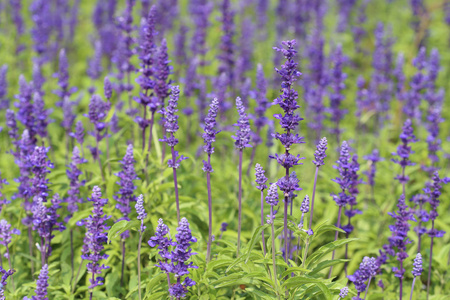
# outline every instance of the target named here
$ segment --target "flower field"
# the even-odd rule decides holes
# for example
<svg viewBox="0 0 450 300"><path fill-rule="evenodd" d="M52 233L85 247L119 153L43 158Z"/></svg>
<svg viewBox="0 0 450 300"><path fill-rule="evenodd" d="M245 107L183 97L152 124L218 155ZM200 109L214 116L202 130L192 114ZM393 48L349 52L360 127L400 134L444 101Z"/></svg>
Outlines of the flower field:
<svg viewBox="0 0 450 300"><path fill-rule="evenodd" d="M443 0L207 0L11 0L0 4L0 299L22 300L74 299L188 299L201 300L250 299L373 300L411 299L450 300L450 125L449 120L450 68L450 2Z"/></svg>

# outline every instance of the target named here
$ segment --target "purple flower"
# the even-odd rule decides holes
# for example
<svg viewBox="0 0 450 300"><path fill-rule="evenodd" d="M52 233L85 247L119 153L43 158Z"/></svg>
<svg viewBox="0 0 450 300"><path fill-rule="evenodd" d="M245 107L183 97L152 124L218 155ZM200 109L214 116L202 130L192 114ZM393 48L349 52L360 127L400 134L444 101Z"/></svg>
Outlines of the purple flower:
<svg viewBox="0 0 450 300"><path fill-rule="evenodd" d="M343 140L340 152L340 156L337 162L336 160L337 165L332 166L339 171L340 178L339 176L331 180L339 184L341 191L339 194L332 194L333 198L338 206L344 206L349 202L349 197L346 192L350 186L351 182L351 164L349 151L349 147L347 142Z"/></svg>
<svg viewBox="0 0 450 300"><path fill-rule="evenodd" d="M392 269L394 272L396 277L403 278L405 271L403 267L403 262L408 256L407 251L407 245L412 242L406 237L410 228L409 221L415 221L412 210L405 204L405 198L403 194L402 194L398 201L397 208L398 206L398 211L391 213L387 213L396 220L394 225L390 225L389 228L391 232L391 236L388 238L389 244L383 246L385 253L393 257L396 257L400 264L400 267L393 267Z"/></svg>
<svg viewBox="0 0 450 300"><path fill-rule="evenodd" d="M14 112L13 110L7 109L5 118L6 120L6 125L8 126L9 130L8 135L9 133L9 137L13 140L13 143L16 143L19 137L18 130L15 113Z"/></svg>
<svg viewBox="0 0 450 300"><path fill-rule="evenodd" d="M340 289L339 297L343 299L344 298L348 295L348 291L349 291L348 287L342 287L344 288Z"/></svg>
<svg viewBox="0 0 450 300"><path fill-rule="evenodd" d="M364 156L364 159L370 161L370 167L369 171L366 171L365 174L366 174L368 178L368 182L370 186L374 187L375 183L376 165L378 162L384 160L384 159L379 156L379 152L378 149L374 149L370 155Z"/></svg>
<svg viewBox="0 0 450 300"><path fill-rule="evenodd" d="M96 138L96 147L90 147L93 156L95 160L99 159L99 155L100 153L98 148L98 144L103 138L107 136L107 124L105 123L105 119L110 109L110 104L103 101L100 96L94 94L91 98L88 115L87 115L94 126L94 130L88 133Z"/></svg>
<svg viewBox="0 0 450 300"><path fill-rule="evenodd" d="M163 223L163 219L160 218L158 221L158 224L155 231L155 236L151 237L148 243L150 247L154 247L158 245L159 252L158 252L161 257L164 261L160 261L160 265L156 265L164 272L170 272L166 267L166 261L172 258L171 254L168 248L177 244L170 239L165 236L170 232L168 226Z"/></svg>
<svg viewBox="0 0 450 300"><path fill-rule="evenodd" d="M2 178L1 173L0 171L0 212L3 210L1 209L5 207L3 206L10 203L10 202L5 196L2 191L4 186L5 185L9 185L9 183L6 179Z"/></svg>
<svg viewBox="0 0 450 300"><path fill-rule="evenodd" d="M44 265L43 265L37 280L36 283L37 283L36 290L35 289L36 296L32 296L32 300L47 300L48 298L47 289L49 285L48 282L49 277L48 274L48 265L46 264Z"/></svg>
<svg viewBox="0 0 450 300"><path fill-rule="evenodd" d="M47 129L48 123L51 121L47 118L51 112L51 110L49 109L45 109L45 104L40 94L39 93L35 93L33 98L34 102L34 111L36 116L35 123L35 129L37 134L43 138L46 138L48 135Z"/></svg>
<svg viewBox="0 0 450 300"><path fill-rule="evenodd" d="M220 230L221 232L225 232L227 230L228 224L229 223L223 222L221 225L221 229Z"/></svg>
<svg viewBox="0 0 450 300"><path fill-rule="evenodd" d="M94 53L91 59L89 60L88 64L87 75L94 81L99 78L102 72L102 54L103 54L101 41L96 41L94 47ZM89 88L91 93L95 92L95 87Z"/></svg>
<svg viewBox="0 0 450 300"><path fill-rule="evenodd" d="M323 166L325 164L324 161L327 155L326 156L327 145L327 141L326 137L323 137L320 141L314 154L315 160L313 160L313 164L317 167Z"/></svg>
<svg viewBox="0 0 450 300"><path fill-rule="evenodd" d="M216 120L217 114L219 107L218 99L214 98L210 104L210 108L207 115L204 120L204 132L202 136L204 140L204 144L203 149L209 156L214 152L214 148L212 143L215 142L216 135L221 131L215 129L216 125ZM202 171L209 172L213 172L212 166L209 161L203 161L204 166Z"/></svg>
<svg viewBox="0 0 450 300"><path fill-rule="evenodd" d="M333 91L330 95L330 120L333 122L334 126L331 133L336 135L338 143L340 143L340 133L341 135L340 123L347 111L341 108L342 102L345 98L343 91L346 87L344 83L347 77L347 74L343 72L344 57L342 51L342 46L338 45L334 52L333 59L333 69L331 75L332 87Z"/></svg>
<svg viewBox="0 0 450 300"><path fill-rule="evenodd" d="M81 147L83 145L84 139L85 134L83 125L82 121L78 121L75 126L75 130L68 135L75 139L77 140Z"/></svg>
<svg viewBox="0 0 450 300"><path fill-rule="evenodd" d="M260 164L257 163L255 167L255 174L256 180L254 181L258 184L257 187L260 191L264 191L262 190L267 189L267 185L264 183L266 183L268 179L264 176L265 171Z"/></svg>
<svg viewBox="0 0 450 300"><path fill-rule="evenodd" d="M250 143L249 145L250 139L250 126L249 119L246 112L245 113L245 108L241 100L241 98L237 97L236 100L236 106L239 116L237 123L233 125L239 128L237 129L236 133L236 136L232 136L232 137L235 141L235 147L241 151L245 148L247 147L251 147Z"/></svg>
<svg viewBox="0 0 450 300"><path fill-rule="evenodd" d="M267 204L274 206L278 205L278 187L276 183L272 183L269 187L266 198L265 199Z"/></svg>
<svg viewBox="0 0 450 300"><path fill-rule="evenodd" d="M19 235L21 234L20 230L13 228L15 229L11 229L11 225L5 220L4 219L0 220L0 244L8 248L8 246L11 242L12 238L12 234ZM10 251L6 252L9 253L9 252Z"/></svg>
<svg viewBox="0 0 450 300"><path fill-rule="evenodd" d="M141 31L142 35L140 43L140 49L139 58L141 62L139 70L140 74L136 81L141 87L140 96L135 98L135 101L146 107L148 106L152 112L155 112L160 104L157 97L154 97L151 92L156 84L153 78L155 72L154 65L154 54L156 51L156 46L154 40L156 34L155 29L155 21L156 7L152 6L147 18L143 24Z"/></svg>
<svg viewBox="0 0 450 300"><path fill-rule="evenodd" d="M422 255L419 253L417 253L416 257L415 257L413 265L413 269L411 272L415 278L416 277L421 276L423 270L422 265Z"/></svg>
<svg viewBox="0 0 450 300"><path fill-rule="evenodd" d="M117 184L121 187L114 199L118 202L114 208L119 209L123 216L118 220L129 220L128 216L131 211L130 203L136 201L136 196L133 194L137 187L132 182L138 178L135 169L134 164L135 162L133 154L133 145L129 144L125 155L120 163L122 164L122 172L114 174L121 179ZM129 232L127 231L122 234L122 238L125 239L129 237Z"/></svg>
<svg viewBox="0 0 450 300"><path fill-rule="evenodd" d="M300 222L298 226L299 229L302 230L303 226L304 215L309 212L309 204L310 206L309 196L307 195L306 194L301 204L300 210L302 213Z"/></svg>
<svg viewBox="0 0 450 300"><path fill-rule="evenodd" d="M402 168L404 170L406 166L412 166L416 164L410 161L410 155L414 153L411 148L410 144L417 141L414 134L411 120L407 119L404 124L402 133L400 134L400 138L402 142L397 148L397 152L391 154L400 158L398 159L392 159L393 162L399 164ZM400 183L404 184L409 181L409 176L405 175L403 170L402 174L396 176L395 179L399 180Z"/></svg>
<svg viewBox="0 0 450 300"><path fill-rule="evenodd" d="M190 247L192 243L198 240L194 237L193 237L190 229L189 224L186 218L182 218L177 229L178 232L175 236L177 242L174 249L171 254L171 258L172 262L171 267L171 273L173 273L177 279L177 283L168 290L170 294L178 299L184 297L187 291L187 287L195 285L195 281L192 281L189 277L185 277L183 284L181 284L181 277L189 274L188 268L199 268L193 264L193 262L186 263L192 255L197 254L192 252Z"/></svg>
<svg viewBox="0 0 450 300"><path fill-rule="evenodd" d="M14 105L19 109L16 116L18 121L22 123L28 131L30 139L34 144L36 141L35 137L36 133L35 119L34 108L32 101L32 85L27 83L24 76L22 74L19 78L19 94L14 97L19 101Z"/></svg>
<svg viewBox="0 0 450 300"><path fill-rule="evenodd" d="M437 208L438 209L440 203L439 198L441 194L442 184L446 184L446 183L450 182L450 178L446 177L442 179L439 176L438 171L435 171L432 178L433 182L427 184L424 190L425 193L428 194L428 201L431 207L429 217L433 222L438 216ZM442 237L445 232L433 229L428 232L429 236Z"/></svg>
<svg viewBox="0 0 450 300"><path fill-rule="evenodd" d="M15 271L13 268L13 270L9 270L7 271L0 266L0 271L1 277L0 284L2 288L0 288L0 300L6 300L5 296L4 295L4 288L7 284L7 281L8 277L12 276Z"/></svg>
<svg viewBox="0 0 450 300"><path fill-rule="evenodd" d="M66 199L67 204L67 209L69 213L65 218L65 222L68 222L69 220L76 211L78 211L78 204L83 202L83 198L80 195L80 188L85 185L85 180L80 180L79 177L82 173L79 168L80 165L85 163L88 161L80 156L79 148L75 146L73 150L72 160L68 167L66 171L67 176L70 182L70 187L68 191L68 196Z"/></svg>
<svg viewBox="0 0 450 300"><path fill-rule="evenodd" d="M185 65L187 61L186 46L186 35L189 30L189 28L183 24L182 23L177 33L175 34L174 39L174 52L176 63L177 66Z"/></svg>
<svg viewBox="0 0 450 300"><path fill-rule="evenodd" d="M303 199L300 209L300 211L303 213L307 213L309 210L309 196L307 195L305 195L304 201Z"/></svg>
<svg viewBox="0 0 450 300"><path fill-rule="evenodd" d="M169 95L170 85L171 81L168 78L172 71L172 67L169 64L170 62L168 54L167 44L165 39L161 40L161 45L157 54L157 59L155 68L156 70L155 75L155 83L154 90L156 95L159 99L158 102L164 106L165 100Z"/></svg>
<svg viewBox="0 0 450 300"><path fill-rule="evenodd" d="M358 296L352 299L359 299L360 294L364 292L365 291L367 287L366 282L369 278L375 276L376 267L376 263L375 258L364 257L363 261L362 261L358 270L352 275L347 276L348 279L352 282L353 282L358 293Z"/></svg>
<svg viewBox="0 0 450 300"><path fill-rule="evenodd" d="M51 241L54 237L53 230L57 230L62 231L65 229L61 222L58 222L59 215L57 213L57 209L60 208L61 200L58 194L55 194L51 201L51 206L47 208L44 204L42 197L34 197L34 204L32 208L33 216L33 229L37 231L41 239L40 247L41 255L46 262L48 261L48 257L52 254Z"/></svg>
<svg viewBox="0 0 450 300"><path fill-rule="evenodd" d="M28 158L31 165L31 172L35 175L31 180L31 187L30 191L33 196L42 198L43 202L47 202L48 193L49 189L48 186L50 182L46 177L50 173L54 166L48 158L47 154L50 148L42 147L35 147L34 151Z"/></svg>
<svg viewBox="0 0 450 300"><path fill-rule="evenodd" d="M267 82L264 76L264 72L261 64L258 64L257 68L256 79L256 84L255 99L257 104L255 107L255 117L254 124L256 128L256 132L253 136L253 141L255 145L261 144L262 140L260 136L260 132L263 127L269 122L265 114L267 110L271 105L266 96L267 90Z"/></svg>
<svg viewBox="0 0 450 300"><path fill-rule="evenodd" d="M71 95L77 91L77 87L69 87L69 74L68 69L69 67L67 58L64 49L62 49L59 54L59 66L58 73L53 75L58 78L58 85L61 89L53 91L60 99L56 104L57 106L62 107L64 102L69 99Z"/></svg>
<svg viewBox="0 0 450 300"><path fill-rule="evenodd" d="M178 86L173 86L169 101L167 107L163 108L160 112L164 117L165 123L164 121L164 126L167 132L170 133L169 137L165 136L164 135L164 139L160 139L160 141L166 142L171 148L178 144L178 139L175 138L174 135L179 128L177 119L180 117L176 114L178 111L177 107L178 105L179 95L180 91Z"/></svg>
<svg viewBox="0 0 450 300"><path fill-rule="evenodd" d="M51 5L48 1L40 0L34 0L30 6L31 18L34 22L34 26L31 30L31 36L34 42L33 47L38 55L38 59L39 63L43 63L50 59L48 56L49 46L49 41L52 30L52 26Z"/></svg>
<svg viewBox="0 0 450 300"><path fill-rule="evenodd" d="M421 114L419 108L422 98L422 91L426 86L427 80L427 76L425 73L426 63L427 65L426 56L426 49L422 46L413 61L413 65L416 67L417 71L412 77L410 81L410 89L407 95L407 101L403 107L403 111L409 118L413 118L420 119Z"/></svg>
<svg viewBox="0 0 450 300"><path fill-rule="evenodd" d="M393 75L397 80L396 88L395 89L397 99L401 101L405 100L405 95L404 86L406 78L404 72L404 54L402 53L398 53L395 68L393 71Z"/></svg>
<svg viewBox="0 0 450 300"><path fill-rule="evenodd" d="M104 215L103 208L109 200L102 198L101 190L98 186L94 186L92 193L92 197L88 200L93 203L93 207L92 214L81 222L86 228L86 232L82 248L82 259L90 261L87 265L88 272L92 274L92 278L89 280L91 284L88 289L90 289L103 284L104 277L99 276L95 277L96 274L101 274L102 270L110 268L104 264L100 265L99 260L106 259L110 256L101 252L104 250L104 245L107 241L107 232L109 228L106 224L106 220L108 220L111 216Z"/></svg>
<svg viewBox="0 0 450 300"><path fill-rule="evenodd" d="M138 214L137 219L141 221L141 225L140 230L142 234L145 231L146 227L145 225L144 227L144 219L147 217L147 213L145 212L143 196L142 194L137 197L137 201L136 202L135 207L137 214Z"/></svg>
<svg viewBox="0 0 450 300"><path fill-rule="evenodd" d="M221 15L222 33L220 47L220 53L218 57L221 63L220 64L218 72L220 74L226 74L226 86L229 86L231 89L234 85L234 76L233 71L235 67L235 59L234 54L235 50L235 46L233 42L233 38L235 34L234 16L234 12L231 8L230 0L223 0L220 6Z"/></svg>
<svg viewBox="0 0 450 300"><path fill-rule="evenodd" d="M0 69L0 108L1 110L6 109L9 107L10 103L9 99L7 97L8 92L8 88L7 75L8 67L7 65L3 65Z"/></svg>

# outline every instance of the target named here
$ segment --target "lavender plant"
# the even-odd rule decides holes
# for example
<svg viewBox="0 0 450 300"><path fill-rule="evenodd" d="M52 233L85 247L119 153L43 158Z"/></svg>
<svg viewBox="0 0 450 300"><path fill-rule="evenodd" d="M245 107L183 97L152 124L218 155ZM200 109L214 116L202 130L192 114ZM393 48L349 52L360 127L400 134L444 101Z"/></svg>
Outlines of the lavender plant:
<svg viewBox="0 0 450 300"><path fill-rule="evenodd" d="M179 116L177 115L178 109L177 109L180 91L178 86L172 86L169 101L167 107L163 108L160 112L164 117L164 126L168 135L165 135L163 139L160 139L160 141L165 142L171 148L172 158L168 160L168 166L173 169L173 174L175 193L177 213L177 218L179 221L180 217L179 198L178 191L177 172L175 171L179 168L181 161L188 159L189 158L178 154L178 151L175 151L174 147L179 143L178 139L174 135L179 128L178 124L178 120Z"/></svg>
<svg viewBox="0 0 450 300"><path fill-rule="evenodd" d="M209 261L211 257L212 230L212 203L211 186L210 177L213 170L211 164L211 156L214 152L214 148L212 143L215 142L216 136L220 131L216 129L216 121L219 105L217 98L214 98L211 103L209 108L208 114L205 119L204 132L202 136L204 140L203 150L207 153L208 157L207 161L203 160L203 166L202 170L206 173L207 180L208 200L208 207L209 219L208 217L209 225L208 237L207 254L207 261Z"/></svg>
<svg viewBox="0 0 450 300"><path fill-rule="evenodd" d="M285 149L285 153L280 155L276 154L272 156L285 170L286 175L277 181L278 186L284 195L284 236L288 237L287 219L290 192L301 190L298 184L299 180L290 176L290 169L295 166L300 164L300 155L295 156L289 152L292 145L304 143L304 138L294 133L297 126L302 119L295 111L300 107L297 102L298 94L294 89L293 85L301 74L297 69L297 64L294 59L297 52L294 48L296 44L295 40L282 42L282 48L274 47L275 50L282 53L286 60L281 69L275 69L282 79L282 85L281 94L274 100L274 104L278 104L283 109L284 115L275 113L274 117L279 120L280 125L284 132L274 134L274 137L281 142ZM285 245L286 253L289 253L287 243L287 238L285 238ZM285 255L285 261L287 264L288 255Z"/></svg>
<svg viewBox="0 0 450 300"><path fill-rule="evenodd" d="M107 236L106 232L109 228L106 223L110 216L104 215L103 208L109 200L102 197L101 189L97 186L95 186L92 191L92 197L87 199L92 202L93 206L92 215L77 224L86 226L86 233L83 242L81 260L88 260L87 268L88 272L92 274L89 280L90 284L89 288L90 292L90 299L92 300L93 293L93 289L97 286L103 285L104 278L96 274L101 274L102 270L110 268L99 262L106 259L110 256L101 252L104 250L104 245L107 240ZM75 285L78 277L78 273L75 280ZM82 264L80 263L80 269Z"/></svg>
<svg viewBox="0 0 450 300"><path fill-rule="evenodd" d="M138 270L138 281L139 299L141 300L142 296L141 295L141 257L140 259L141 253L141 248L144 231L145 231L146 227L144 224L144 220L146 219L147 215L147 213L145 212L143 196L142 193L137 199L135 207L137 214L138 214L137 219L141 221L141 224L139 232L139 237L138 252L137 256Z"/></svg>
<svg viewBox="0 0 450 300"><path fill-rule="evenodd" d="M258 184L257 187L261 192L261 226L265 225L264 224L264 190L267 189L267 185L265 184L268 180L265 176L265 172L261 165L257 163L255 167L255 174L256 180L254 181ZM263 252L265 256L266 254L265 239L264 234L264 230L262 230L262 238Z"/></svg>
<svg viewBox="0 0 450 300"><path fill-rule="evenodd" d="M241 100L238 96L236 99L236 106L239 116L237 123L233 125L239 128L236 130L236 135L231 137L235 140L235 146L239 151L239 164L238 171L239 175L238 206L238 227L237 250L237 257L239 256L240 246L241 227L242 199L242 170L243 150L248 147L253 147L249 144L250 140L250 124L249 119L246 112L245 113L245 108Z"/></svg>

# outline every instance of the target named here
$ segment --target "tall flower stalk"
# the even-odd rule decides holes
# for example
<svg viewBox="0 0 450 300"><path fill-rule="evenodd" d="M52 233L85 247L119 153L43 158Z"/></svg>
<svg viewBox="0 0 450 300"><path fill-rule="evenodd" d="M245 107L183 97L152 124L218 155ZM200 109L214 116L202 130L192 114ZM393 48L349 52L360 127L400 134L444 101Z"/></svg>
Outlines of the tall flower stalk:
<svg viewBox="0 0 450 300"><path fill-rule="evenodd" d="M335 201L339 208L337 224L336 226L341 229L341 219L343 207L348 204L351 196L348 195L348 190L351 184L351 165L348 142L344 141L343 140L340 152L340 156L335 167L339 172L340 177L337 177L331 180L339 184L341 191L337 194L332 194L333 200ZM339 231L335 231L335 241L337 240ZM333 267L330 267L329 277L331 277ZM335 249L332 253L332 260L334 259L335 253Z"/></svg>
<svg viewBox="0 0 450 300"><path fill-rule="evenodd" d="M401 174L395 177L402 185L402 193L406 198L405 190L406 184L409 180L409 177L405 173L406 166L412 166L416 163L411 162L409 158L414 152L411 148L410 144L417 141L414 134L411 120L407 119L404 124L402 134L401 132L400 137L402 144L397 147L397 152L392 153L392 155L400 157L397 159L392 159L393 162L399 164L402 169Z"/></svg>
<svg viewBox="0 0 450 300"><path fill-rule="evenodd" d="M211 143L215 142L216 136L220 131L215 129L216 125L216 119L219 107L219 101L215 97L210 105L210 108L204 122L205 123L203 136L204 142L203 150L207 153L208 157L207 161L203 161L203 171L206 172L207 181L208 201L208 210L209 216L208 220L209 224L208 238L207 253L207 262L211 259L212 228L212 203L211 186L210 177L213 170L211 164L211 154L214 153L214 148Z"/></svg>
<svg viewBox="0 0 450 300"><path fill-rule="evenodd" d="M105 181L105 179L101 161L100 156L100 150L99 145L102 140L107 136L107 124L105 123L105 119L110 109L110 104L103 101L99 95L94 94L90 101L89 108L88 117L95 129L89 133L95 138L96 142L95 146L90 146L91 153L94 159L98 161L100 171L103 181Z"/></svg>
<svg viewBox="0 0 450 300"><path fill-rule="evenodd" d="M143 117L136 118L139 125L142 130L142 149L145 149L146 137L146 129L150 124L150 135L148 143L148 150L150 153L151 145L152 131L154 120L154 115L160 104L157 97L153 97L152 91L155 87L154 74L154 55L156 48L154 40L155 32L155 19L156 9L154 5L150 10L150 11L142 27L141 32L142 35L140 43L140 68L139 70L140 74L136 81L141 87L141 91L139 97L134 97L135 101L142 105ZM147 110L149 107L151 114L150 122L147 118Z"/></svg>
<svg viewBox="0 0 450 300"><path fill-rule="evenodd" d="M89 287L90 293L90 300L92 300L93 294L93 289L97 286L103 285L104 278L100 276L96 276L96 274L101 274L102 270L110 268L104 264L100 265L99 261L107 259L109 255L102 253L104 249L104 245L107 241L107 231L110 227L106 225L106 220L108 220L111 216L104 215L103 208L107 203L109 199L102 198L101 190L98 186L94 186L92 193L92 197L88 200L93 203L93 207L92 214L81 222L77 223L80 225L84 224L87 230L84 239L81 258L82 258L81 266L84 260L90 261L87 265L87 271L93 275L89 280L91 284ZM77 283L77 277L74 282Z"/></svg>
<svg viewBox="0 0 450 300"><path fill-rule="evenodd" d="M169 228L164 224L162 219L159 219L155 234L147 243L152 247L158 245L159 253L162 259L157 266L159 269L167 274L169 290L170 295L176 299L180 299L185 297L189 287L193 286L197 283L187 276L181 281L183 276L189 275L188 268L199 268L191 262L187 263L187 262L192 255L195 255L190 248L191 244L198 240L194 237L193 237L186 218L182 218L177 229L178 233L175 235L176 241L175 242L165 236L169 233ZM170 281L170 273L174 274L177 281L172 285ZM171 246L173 246L173 250L169 251Z"/></svg>
<svg viewBox="0 0 450 300"><path fill-rule="evenodd" d="M285 152L280 155L276 154L270 158L276 159L279 164L285 169L285 176L278 180L277 184L284 195L284 218L285 256L285 261L287 264L288 258L287 253L290 253L288 247L288 238L287 219L289 199L291 194L295 191L301 190L298 184L299 180L295 177L290 175L290 168L299 165L300 155L294 156L289 152L292 145L297 144L304 143L304 138L298 135L293 133L301 120L303 120L295 111L300 107L297 102L298 92L293 89L293 86L301 74L297 69L298 64L294 61L297 51L295 50L296 40L282 41L282 48L274 47L274 50L281 52L287 61L281 67L281 69L275 69L282 79L281 88L281 94L274 100L274 104L278 104L283 110L284 114L275 114L274 117L279 120L281 126L284 132L274 134L274 137L280 141L285 148Z"/></svg>
<svg viewBox="0 0 450 300"><path fill-rule="evenodd" d="M278 192L278 188L276 183L272 183L269 188L265 199L266 203L270 205L270 215L268 215L267 223L271 225L271 236L272 242L271 246L272 256L273 278L275 286L275 290L277 290L278 290L277 284L278 280L277 275L276 254L275 249L275 237L274 220L276 212L273 208L278 205L279 200ZM276 291L277 297L279 300L280 298L278 291Z"/></svg>
<svg viewBox="0 0 450 300"><path fill-rule="evenodd" d="M242 170L243 150L247 147L251 147L250 143L250 126L249 119L246 112L245 113L245 108L241 100L238 96L236 99L236 106L239 116L237 123L233 125L238 127L236 134L237 135L232 137L235 141L235 145L239 152L239 174L238 209L238 226L237 257L239 256L240 246L241 225L242 203Z"/></svg>
<svg viewBox="0 0 450 300"><path fill-rule="evenodd" d="M123 216L118 220L125 220L130 221L128 216L131 211L130 203L136 201L136 197L134 194L136 187L133 182L137 177L135 170L134 164L135 162L133 154L133 145L129 144L127 148L126 154L121 162L122 166L122 171L114 175L120 178L120 181L116 183L121 187L119 191L117 196L114 197L118 203L116 204L116 208L119 209ZM125 241L129 236L129 231L125 231L125 232L121 234L122 244L122 263L121 282L121 286L123 286L123 282L125 265L125 251L126 253Z"/></svg>
<svg viewBox="0 0 450 300"><path fill-rule="evenodd" d="M416 277L420 277L422 273L423 269L422 266L422 255L419 253L417 253L416 257L414 260L413 265L413 269L411 272L413 275L414 276L411 289L410 300L412 300L412 299Z"/></svg>
<svg viewBox="0 0 450 300"><path fill-rule="evenodd" d="M68 191L68 197L64 200L68 203L67 208L69 213L64 220L67 223L76 211L78 211L78 204L82 203L83 199L80 195L80 188L85 185L85 180L80 180L79 178L82 174L81 170L79 169L79 165L83 164L88 161L80 156L79 148L76 145L73 150L72 160L68 167L70 167L66 170L66 174L70 182L70 187ZM70 231L71 257L72 279L74 274L74 262L73 239L73 230L71 227Z"/></svg>
<svg viewBox="0 0 450 300"><path fill-rule="evenodd" d="M310 218L309 227L310 231L312 228L313 214L316 189L318 173L319 172L319 168L325 164L324 160L326 157L327 144L328 142L326 137L323 137L320 141L314 154L315 160L314 158L313 163L316 167L314 181L312 197L311 206Z"/></svg>
<svg viewBox="0 0 450 300"><path fill-rule="evenodd" d="M430 253L428 273L427 284L427 300L428 300L429 296L431 280L431 273L433 253L433 248L434 238L438 238L443 237L445 232L435 229L435 221L438 216L437 210L440 203L439 198L441 194L442 184L450 183L450 178L448 177L441 179L437 171L433 175L433 183L428 186L424 191L429 194L429 201L431 208L430 214L429 214L432 224L432 228L428 231L428 235L431 239L430 244Z"/></svg>
<svg viewBox="0 0 450 300"><path fill-rule="evenodd" d="M267 189L267 185L265 184L268 180L264 174L265 172L261 165L257 163L255 167L255 174L256 180L254 181L258 184L256 189L260 190L261 194L261 226L265 225L264 224L264 190ZM262 230L262 241L264 257L266 254L266 248L265 243L264 230Z"/></svg>
<svg viewBox="0 0 450 300"><path fill-rule="evenodd" d="M178 189L177 174L176 169L180 166L180 162L189 158L182 155L180 157L177 150L176 152L174 148L178 143L178 139L174 135L179 128L177 119L178 120L179 116L177 115L178 109L177 109L180 91L178 86L173 86L171 90L171 94L168 103L167 107L163 108L160 112L164 117L164 125L167 134L160 141L167 143L168 146L171 147L172 159L168 159L168 166L173 169L173 175L175 192L177 213L177 219L180 220L179 196Z"/></svg>
<svg viewBox="0 0 450 300"><path fill-rule="evenodd" d="M20 235L20 231L17 229L11 229L11 225L5 220L1 220L0 223L0 244L4 246L5 248L5 252L4 256L8 259L9 269L13 270L12 262L9 248L9 244L11 243L12 238L12 234L19 235ZM11 282L13 289L15 291L15 287L13 278L11 276Z"/></svg>
<svg viewBox="0 0 450 300"><path fill-rule="evenodd" d="M143 196L142 193L137 199L135 207L137 214L138 214L137 219L141 221L141 225L139 231L139 236L138 253L137 257L138 271L138 280L139 300L143 299L142 298L141 293L141 263L140 258L142 241L143 237L143 234L146 228L146 226L144 226L144 220L147 216L146 212L145 212Z"/></svg>

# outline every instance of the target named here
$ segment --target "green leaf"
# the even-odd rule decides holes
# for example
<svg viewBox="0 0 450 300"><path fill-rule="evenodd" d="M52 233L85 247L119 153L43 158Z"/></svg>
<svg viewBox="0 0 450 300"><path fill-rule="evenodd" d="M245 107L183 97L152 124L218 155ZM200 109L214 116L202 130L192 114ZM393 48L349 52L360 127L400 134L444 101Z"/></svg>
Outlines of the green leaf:
<svg viewBox="0 0 450 300"><path fill-rule="evenodd" d="M314 275L318 273L320 271L328 267L329 267L342 263L344 263L351 260L347 259L336 259L334 260L327 260L319 263L308 275Z"/></svg>
<svg viewBox="0 0 450 300"><path fill-rule="evenodd" d="M317 261L327 254L340 247L353 241L358 240L359 239L353 238L349 239L338 240L330 243L329 243L321 247L317 250L309 257L308 257L306 261L306 265L310 268Z"/></svg>
<svg viewBox="0 0 450 300"><path fill-rule="evenodd" d="M321 279L309 278L310 277L295 276L297 277L292 277L288 279L283 283L282 288L285 288L289 290L289 289L299 287L300 285L309 284L313 284L317 286L322 292L325 295L326 299L331 299L332 297L331 293L327 286L322 282L325 280Z"/></svg>
<svg viewBox="0 0 450 300"><path fill-rule="evenodd" d="M254 232L249 243L249 246L248 251L245 255L246 258L245 261L247 263L250 256L252 250L256 243L261 237L261 232L270 226L268 225L270 224L265 224L265 225L257 227Z"/></svg>
<svg viewBox="0 0 450 300"><path fill-rule="evenodd" d="M299 267L291 267L289 268L281 274L281 277L284 277L292 273L293 272L302 272L306 273L312 271L305 268Z"/></svg>
<svg viewBox="0 0 450 300"><path fill-rule="evenodd" d="M140 225L140 221L138 220L129 221L125 220L122 220L117 222L112 226L108 232L108 243L110 243L112 239L117 237L119 235L128 230L133 229L138 229Z"/></svg>

